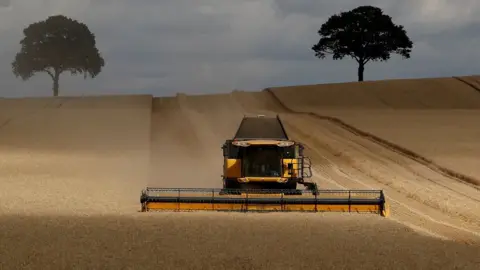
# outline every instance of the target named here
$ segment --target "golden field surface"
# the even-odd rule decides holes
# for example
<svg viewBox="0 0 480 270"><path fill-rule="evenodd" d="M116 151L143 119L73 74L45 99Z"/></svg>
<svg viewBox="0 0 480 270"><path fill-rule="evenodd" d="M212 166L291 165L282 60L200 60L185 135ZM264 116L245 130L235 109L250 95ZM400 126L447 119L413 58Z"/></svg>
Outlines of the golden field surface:
<svg viewBox="0 0 480 270"><path fill-rule="evenodd" d="M363 111L359 114L353 110L314 110L317 114L333 116L342 120L346 123L374 135L387 140L427 158L438 165L460 172L473 179L478 179L480 172L479 162L480 158L480 127L480 110L420 110L379 110ZM479 181L471 180L476 184L480 184Z"/></svg>
<svg viewBox="0 0 480 270"><path fill-rule="evenodd" d="M290 111L312 113L318 116L334 117L348 125L394 144L398 147L404 148L439 165L459 172L470 178L473 183L480 184L480 168L477 161L480 157L480 109L480 76L467 76L459 78L443 78L408 80L401 80L366 82L353 84L339 84L286 87L269 89Z"/></svg>
<svg viewBox="0 0 480 270"><path fill-rule="evenodd" d="M475 161L480 149L478 142L480 115L480 93L476 89L477 77L404 80L273 88L257 92L236 91L226 94L193 96L180 94L175 97L125 96L0 99L0 269L47 269L152 269L161 267L165 269L295 269L303 267L329 269L440 269L478 269L480 264L480 189L476 182L480 177ZM343 189L383 189L391 206L391 216L387 218L372 215L337 213L308 214L290 213L261 214L217 213L140 213L139 192L147 186L168 187L221 187L222 159L221 145L234 134L244 114L279 114L290 137L306 145L306 155L312 158L314 177L320 188Z"/></svg>

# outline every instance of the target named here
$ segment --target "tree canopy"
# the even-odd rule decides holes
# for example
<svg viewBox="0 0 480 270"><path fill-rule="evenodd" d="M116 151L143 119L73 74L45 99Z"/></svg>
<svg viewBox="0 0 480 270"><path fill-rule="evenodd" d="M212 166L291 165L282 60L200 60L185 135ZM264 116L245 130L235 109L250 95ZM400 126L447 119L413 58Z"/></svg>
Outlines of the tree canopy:
<svg viewBox="0 0 480 270"><path fill-rule="evenodd" d="M32 77L35 73L44 72L48 74L53 80L53 95L58 97L59 91L59 82L60 74L64 72L69 72L73 75L79 74L83 74L86 80L88 74L92 78L96 77L101 71L105 64L104 60L96 47L95 35L89 29L85 24L62 15L49 16L46 20L34 23L30 25L23 30L24 38L20 41L21 49L16 55L12 65L12 70L15 76L27 80Z"/></svg>
<svg viewBox="0 0 480 270"><path fill-rule="evenodd" d="M392 52L400 55L404 58L410 58L410 55L413 43L408 36L403 26L394 24L391 17L383 13L380 8L372 6L361 6L352 10L331 16L321 27L318 33L322 38L312 48L317 58L324 59L328 53L335 60L342 59L349 56L358 62L358 80L363 81L364 66L370 61L388 61Z"/></svg>

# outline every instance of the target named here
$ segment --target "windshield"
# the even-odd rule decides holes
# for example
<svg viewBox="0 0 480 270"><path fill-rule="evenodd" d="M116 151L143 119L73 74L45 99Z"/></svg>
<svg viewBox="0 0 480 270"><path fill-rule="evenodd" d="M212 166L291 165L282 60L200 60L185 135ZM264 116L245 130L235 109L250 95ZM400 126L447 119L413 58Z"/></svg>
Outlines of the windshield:
<svg viewBox="0 0 480 270"><path fill-rule="evenodd" d="M249 177L280 177L282 168L281 163L281 156L278 147L274 146L250 146L244 149L243 167L244 176Z"/></svg>

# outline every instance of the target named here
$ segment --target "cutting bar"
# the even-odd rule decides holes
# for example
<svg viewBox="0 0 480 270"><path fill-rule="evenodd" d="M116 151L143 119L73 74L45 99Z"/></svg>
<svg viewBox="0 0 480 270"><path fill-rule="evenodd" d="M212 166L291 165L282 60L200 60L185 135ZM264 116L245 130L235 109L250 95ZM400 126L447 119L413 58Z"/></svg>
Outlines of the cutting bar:
<svg viewBox="0 0 480 270"><path fill-rule="evenodd" d="M149 187L142 191L140 201L143 212L152 211L220 211L243 212L342 212L375 213L385 217L389 215L389 210L382 190L319 190L315 192L308 190L296 190L293 194L291 190L241 190L241 194L231 194L235 191L225 193L225 189L193 188L155 188Z"/></svg>

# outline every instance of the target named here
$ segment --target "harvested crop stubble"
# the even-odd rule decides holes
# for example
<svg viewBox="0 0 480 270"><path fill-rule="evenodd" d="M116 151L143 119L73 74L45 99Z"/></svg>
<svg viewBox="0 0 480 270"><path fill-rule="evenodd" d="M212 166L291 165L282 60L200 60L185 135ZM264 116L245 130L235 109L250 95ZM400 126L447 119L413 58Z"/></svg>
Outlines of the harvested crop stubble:
<svg viewBox="0 0 480 270"><path fill-rule="evenodd" d="M323 110L311 109L314 113L336 117L348 124L415 153L442 167L458 172L469 178L469 182L480 185L480 168L477 163L480 156L480 144L478 140L480 133L480 110Z"/></svg>
<svg viewBox="0 0 480 270"><path fill-rule="evenodd" d="M0 216L0 269L13 269L21 266L25 269L70 269L74 268L89 269L159 269L260 269L291 269L308 268L337 269L341 268L354 269L478 269L480 246L470 247L459 244L421 236L395 223L376 216L331 214L318 215L272 214L262 215L187 213L154 213L143 215L107 216Z"/></svg>

